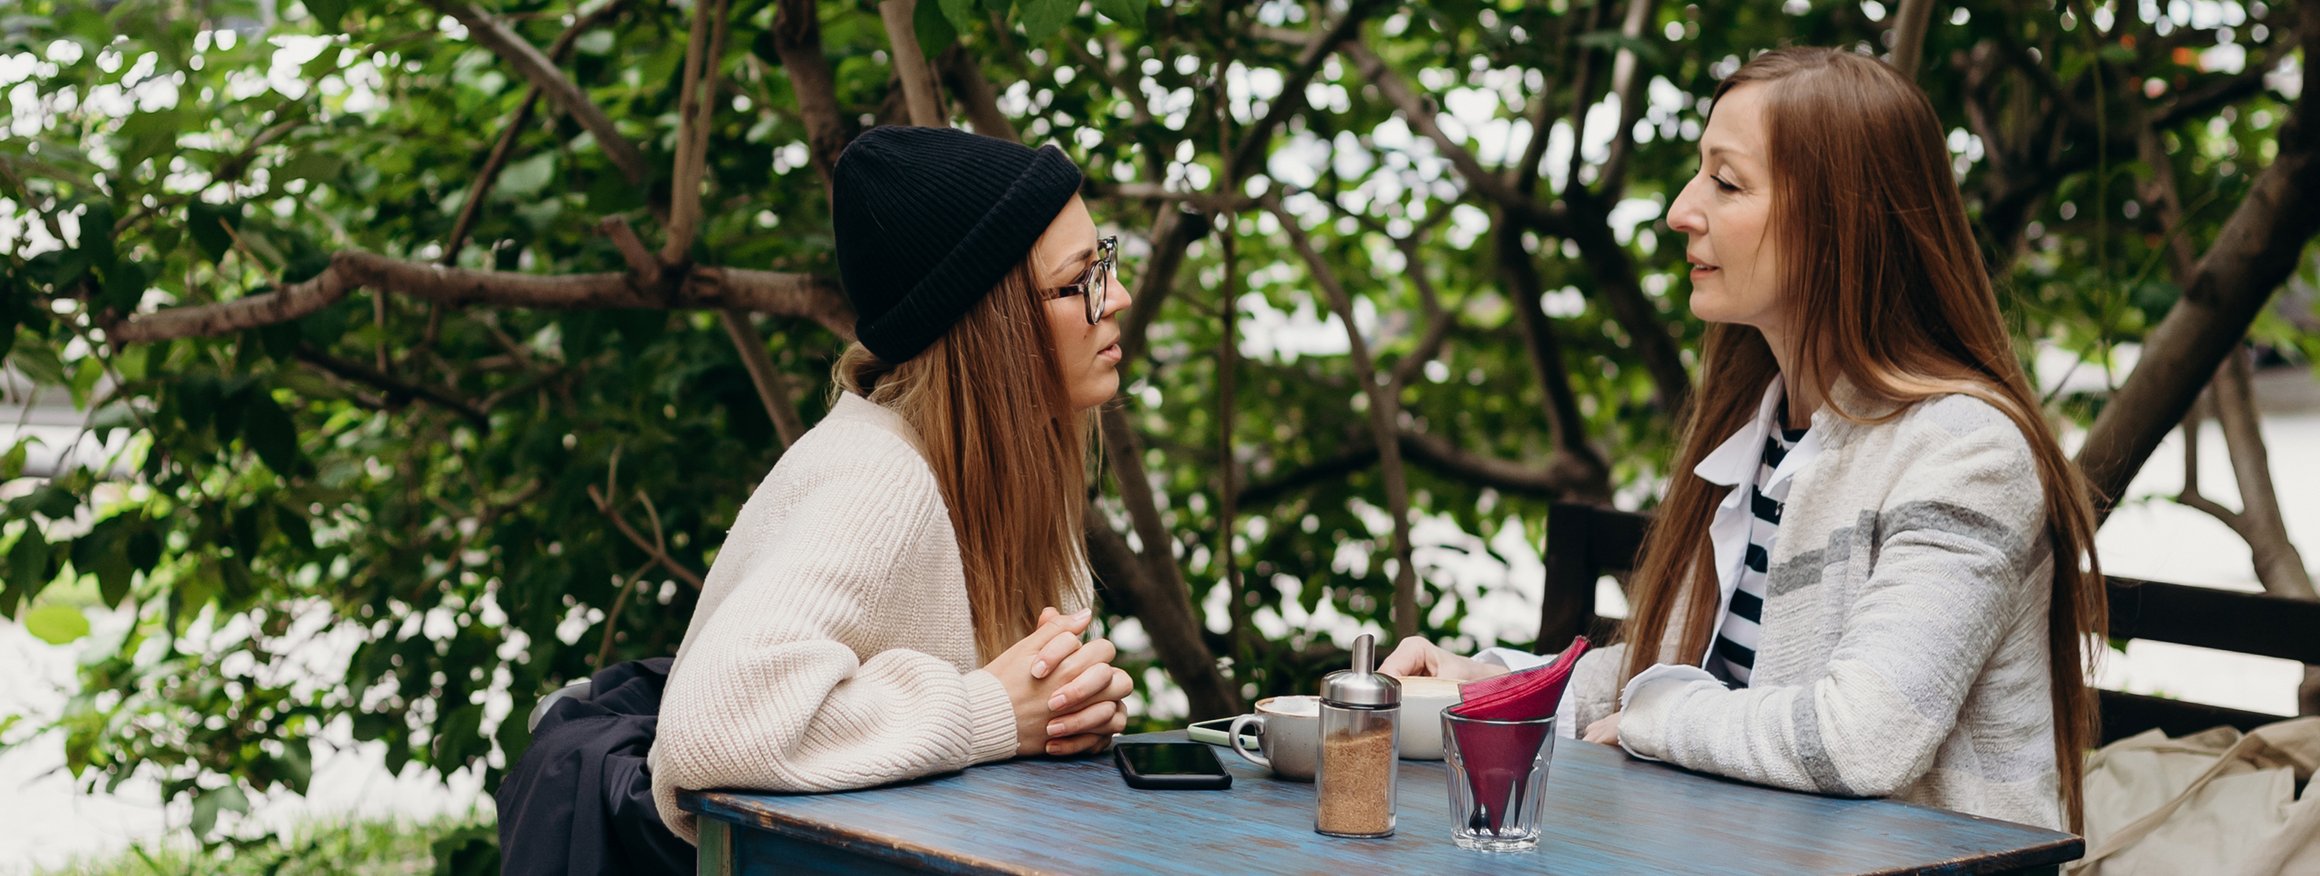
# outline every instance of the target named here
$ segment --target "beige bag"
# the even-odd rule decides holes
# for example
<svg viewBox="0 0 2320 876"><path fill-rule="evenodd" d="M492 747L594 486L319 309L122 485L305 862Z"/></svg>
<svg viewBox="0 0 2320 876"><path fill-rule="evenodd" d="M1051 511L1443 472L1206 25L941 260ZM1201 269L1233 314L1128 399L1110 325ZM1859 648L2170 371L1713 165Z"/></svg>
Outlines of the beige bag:
<svg viewBox="0 0 2320 876"><path fill-rule="evenodd" d="M2301 718L2270 724L2244 735L2227 726L2172 740L2155 730L2114 742L2092 755L2087 768L2085 814L2087 855L2068 869L2078 876L2175 876L2179 874L2236 874L2246 876L2312 876L2320 873L2320 792L2307 788L2298 800L2296 783L2310 781L2320 763L2320 718Z"/></svg>

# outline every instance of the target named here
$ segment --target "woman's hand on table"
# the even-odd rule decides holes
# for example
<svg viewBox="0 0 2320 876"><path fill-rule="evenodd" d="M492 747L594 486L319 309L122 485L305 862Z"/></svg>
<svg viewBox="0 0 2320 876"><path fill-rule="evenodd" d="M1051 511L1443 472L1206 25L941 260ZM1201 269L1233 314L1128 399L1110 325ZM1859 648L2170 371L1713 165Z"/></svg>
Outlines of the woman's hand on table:
<svg viewBox="0 0 2320 876"><path fill-rule="evenodd" d="M1092 623L1092 609L1065 616L1050 608L1043 611L1037 629L985 665L982 669L998 679L1009 696L1015 717L1018 756L1043 753L1050 749L1049 725L1060 714L1054 704L1060 696L1067 705L1075 700L1070 690L1074 682L1089 684L1082 680L1091 667L1110 671L1109 662L1115 654L1112 644L1101 638L1084 643L1078 638Z"/></svg>
<svg viewBox="0 0 2320 876"><path fill-rule="evenodd" d="M1092 624L1091 610L1064 616L1052 607L1042 611L1037 630L982 667L1002 683L1013 706L1017 732L1017 755L1073 755L1102 750L1113 735L1126 729L1126 716L1121 701L1134 689L1131 677L1110 664L1118 653L1109 639L1097 638L1083 642L1078 638Z"/></svg>
<svg viewBox="0 0 2320 876"><path fill-rule="evenodd" d="M1106 664L1091 666L1082 676L1091 685L1100 683L1101 687L1073 711L1056 713L1047 727L1049 737L1044 753L1054 756L1067 756L1098 752L1108 747L1113 736L1125 730L1127 719L1122 701L1133 689L1133 680L1125 671Z"/></svg>
<svg viewBox="0 0 2320 876"><path fill-rule="evenodd" d="M1616 712L1589 725L1582 736L1583 741L1614 746L1620 745L1619 727L1620 713Z"/></svg>
<svg viewBox="0 0 2320 876"><path fill-rule="evenodd" d="M1505 667L1483 662L1449 652L1428 640L1414 636L1402 639L1378 667L1378 672L1400 676L1430 676L1463 681L1470 681L1502 674L1508 671Z"/></svg>
<svg viewBox="0 0 2320 876"><path fill-rule="evenodd" d="M1122 701L1134 689L1131 676L1110 664L1117 657L1116 647L1105 638L1091 640L1060 661L1054 675L1065 680L1046 703L1051 715L1046 727L1045 754L1061 756L1089 753L1105 748L1112 735L1123 731L1127 721ZM1052 617L1053 608L1042 614L1043 623Z"/></svg>

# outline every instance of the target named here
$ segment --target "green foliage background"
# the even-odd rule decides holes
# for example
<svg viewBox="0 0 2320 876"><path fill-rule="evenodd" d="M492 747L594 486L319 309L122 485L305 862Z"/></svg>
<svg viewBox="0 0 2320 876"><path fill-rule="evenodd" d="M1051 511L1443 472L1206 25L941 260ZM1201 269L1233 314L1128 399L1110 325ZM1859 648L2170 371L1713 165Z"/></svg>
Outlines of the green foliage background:
<svg viewBox="0 0 2320 876"><path fill-rule="evenodd" d="M315 736L334 721L386 746L389 766L504 769L526 746L521 721L486 719L495 691L522 715L542 693L611 660L673 653L695 593L607 520L590 488L686 568L702 571L781 444L739 355L709 311L449 308L363 291L302 319L226 335L115 346L106 331L124 313L250 297L316 276L341 249L436 261L482 161L524 100L525 80L433 5L405 0L26 1L0 14L0 87L15 127L0 143L0 350L9 368L87 413L86 431L124 450L44 479L20 479L30 447L0 448L0 611L54 640L82 639L88 623L44 593L87 584L136 620L120 640L87 641L81 692L53 725L0 718L0 742L61 732L73 774L103 788L142 772L193 805L193 833L207 838L256 791L306 788ZM925 0L914 27L930 55L962 45L1028 142L1056 142L1088 171L1097 221L1123 234L1133 285L1167 201L1131 195L1138 187L1223 193L1226 145L1267 136L1272 154L1238 190L1286 193L1286 205L1348 288L1382 368L1420 349L1428 281L1453 325L1401 396L1406 425L1471 455L1538 472L1561 458L1494 234L1522 234L1598 470L1560 494L1650 502L1675 428L1626 329L1606 311L1602 254L1508 223L1350 63L1325 61L1281 131L1259 129L1302 48L1285 40L1345 13L1304 3ZM2142 20L2139 5L2095 4L2107 33L2041 2L1938 3L1919 79L1950 128L1963 184L1977 212L2043 164L2017 250L1985 222L2020 336L2092 359L2143 333L2176 300L2158 251L2170 232L2207 240L2269 159L2287 105L2276 84L2215 66L2219 45L2243 46L2249 67L2292 53L2281 13L2251 2L2202 27ZM1331 466L1369 443L1359 375L1344 354L1271 348L1260 329L1283 320L1339 325L1273 215L1231 213L1240 296L1228 303L1217 237L1194 240L1157 314L1125 395L1171 532L1194 607L1220 604L1220 410L1244 484L1298 483L1241 506L1231 528L1253 626L1202 619L1242 694L1298 688L1341 642L1278 619L1320 611L1390 630L1386 507L1374 465ZM1619 34L1625 3L1443 0L1373 9L1356 36L1435 106L1481 105L1521 143L1544 101L1567 141L1573 108L1603 101L1613 51L1632 51L1649 100L1621 178L1605 180L1599 151L1582 154L1579 188L1549 166L1538 197L1611 230L1650 306L1688 350L1699 330L1682 304L1682 244L1652 223L1691 173L1706 93L1748 53L1784 43L1884 46L1892 23L1877 2L1650 3L1640 39ZM622 216L658 241L653 210L668 203L690 9L639 1L608 12L560 65L655 168L649 185L630 185L571 117L543 109L525 122L457 265L538 275L620 271L624 262L597 222ZM774 50L775 3L736 0L694 262L834 276L826 202L796 97ZM819 32L848 128L899 116L889 36L869 3L821 3ZM1512 522L1537 544L1549 495L1436 465L1411 465L1412 510L1486 537ZM2122 75L2159 104L2220 90L2166 131L2191 218L2182 229L2154 228L2135 187L2150 171L2117 142ZM818 419L840 338L804 319L762 325L768 355L797 387L800 417ZM2036 126L2046 81L2075 107L2050 152L1995 169L1977 132ZM542 47L602 0L498 0L487 7ZM1458 638L1467 608L1436 576L1421 595L1423 633ZM290 667L332 635L357 641L338 685ZM1218 394L1227 306L1239 315L1234 396ZM2309 356L2314 338L2267 314L2257 336ZM1497 135L1456 124L1451 135L1476 148Z"/></svg>

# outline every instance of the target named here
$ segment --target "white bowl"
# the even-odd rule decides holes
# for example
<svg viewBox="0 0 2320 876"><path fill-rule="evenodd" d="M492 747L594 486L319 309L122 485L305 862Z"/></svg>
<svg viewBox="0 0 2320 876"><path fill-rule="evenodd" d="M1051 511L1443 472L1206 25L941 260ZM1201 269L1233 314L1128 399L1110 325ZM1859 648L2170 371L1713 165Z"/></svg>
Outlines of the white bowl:
<svg viewBox="0 0 2320 876"><path fill-rule="evenodd" d="M1401 687L1401 703L1399 756L1406 759L1437 760L1443 758L1441 711L1460 702L1459 682L1444 678L1416 676L1397 677Z"/></svg>

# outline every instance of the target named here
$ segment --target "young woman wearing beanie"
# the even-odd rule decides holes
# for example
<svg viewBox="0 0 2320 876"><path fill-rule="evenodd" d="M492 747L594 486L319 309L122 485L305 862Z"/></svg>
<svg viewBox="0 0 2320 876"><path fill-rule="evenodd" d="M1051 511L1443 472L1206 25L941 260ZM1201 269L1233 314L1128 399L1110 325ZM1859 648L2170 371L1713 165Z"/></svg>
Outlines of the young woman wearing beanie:
<svg viewBox="0 0 2320 876"><path fill-rule="evenodd" d="M1111 317L1130 300L1114 269L1114 241L1100 238L1078 193L1082 174L1062 153L942 128L880 127L860 135L835 166L832 203L838 265L857 318L857 338L836 364L836 400L828 415L786 452L741 511L716 559L668 680L649 766L660 816L678 835L697 842L693 816L676 808L679 789L736 788L809 793L867 787L1024 755L1097 751L1126 723L1120 703L1132 687L1106 640L1081 641L1093 608L1082 538L1093 409L1116 394L1119 328Z"/></svg>
<svg viewBox="0 0 2320 876"><path fill-rule="evenodd" d="M1970 231L1935 112L1919 88L1875 58L1836 49L1786 48L1758 55L1718 86L1697 172L1667 210L1668 227L1686 236L1693 312L1711 325L1702 348L1701 383L1664 502L1642 548L1623 645L1586 653L1576 665L1559 725L1640 756L1744 780L1829 795L1890 797L2048 828L2079 824L2083 754L2094 743L2096 714L2082 667L2086 636L2107 626L2087 489L2057 443L2016 355ZM1539 660L1497 648L1473 660L1413 638L1385 661L1386 671L1478 678Z"/></svg>

